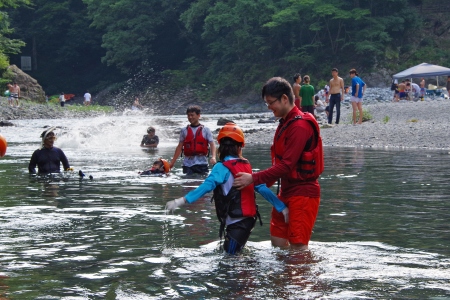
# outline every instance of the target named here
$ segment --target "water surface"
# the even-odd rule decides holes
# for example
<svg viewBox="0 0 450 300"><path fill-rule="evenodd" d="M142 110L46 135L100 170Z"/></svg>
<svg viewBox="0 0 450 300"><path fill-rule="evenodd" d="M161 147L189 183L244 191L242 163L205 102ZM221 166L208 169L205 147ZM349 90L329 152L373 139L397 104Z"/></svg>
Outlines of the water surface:
<svg viewBox="0 0 450 300"><path fill-rule="evenodd" d="M177 143L176 129L186 124L185 116L171 116L172 123L159 125L157 118L138 115L77 120L33 120L15 121L18 127L1 129L1 133L8 138L9 146L7 156L0 160L0 292L8 299L235 299L298 299L331 298L340 299L377 298L444 299L450 297L450 227L448 223L450 191L448 187L450 156L446 151L394 151L347 148L325 148L326 168L320 179L322 190L321 205L309 252L296 252L272 248L269 241L269 225L270 205L258 196L264 224L255 228L244 253L239 257L227 257L219 250L218 225L210 195L169 215L164 212L165 202L181 196L201 183L202 177L186 178L179 163L169 178L139 177L137 172L149 166L159 157L170 158ZM80 180L75 171L50 178L29 177L27 167L30 156L39 145L39 136L45 125L62 125L56 145L64 150L74 168L94 178ZM269 147L265 145L248 145L244 153L255 169L264 169L270 165ZM157 151L142 151L138 146L146 127L154 124L162 142ZM245 129L277 125L269 124L256 125L255 120L247 119L240 122ZM207 116L206 124L215 130L216 116Z"/></svg>

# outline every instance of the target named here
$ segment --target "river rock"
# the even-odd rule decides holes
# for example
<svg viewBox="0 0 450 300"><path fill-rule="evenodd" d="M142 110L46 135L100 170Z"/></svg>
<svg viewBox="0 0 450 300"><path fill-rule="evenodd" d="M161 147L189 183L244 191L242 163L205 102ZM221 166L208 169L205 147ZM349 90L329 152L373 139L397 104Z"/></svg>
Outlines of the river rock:
<svg viewBox="0 0 450 300"><path fill-rule="evenodd" d="M10 126L14 126L14 124L8 121L0 121L0 127Z"/></svg>
<svg viewBox="0 0 450 300"><path fill-rule="evenodd" d="M222 126L226 124L227 123L231 122L234 123L234 121L224 118L219 118L217 122L218 127L219 126Z"/></svg>
<svg viewBox="0 0 450 300"><path fill-rule="evenodd" d="M21 90L20 94L23 98L42 103L45 103L45 93L41 86L38 84L37 80L25 73L15 65L11 65L7 68L13 75L10 81L16 81L19 86Z"/></svg>

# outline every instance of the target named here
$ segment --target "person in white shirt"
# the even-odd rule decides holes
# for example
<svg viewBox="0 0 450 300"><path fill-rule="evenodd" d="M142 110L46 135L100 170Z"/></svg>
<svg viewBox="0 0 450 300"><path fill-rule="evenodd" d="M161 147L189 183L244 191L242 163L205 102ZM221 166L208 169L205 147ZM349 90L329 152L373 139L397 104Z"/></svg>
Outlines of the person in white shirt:
<svg viewBox="0 0 450 300"><path fill-rule="evenodd" d="M91 103L91 98L92 98L91 94L87 91L84 95L84 104L85 106L89 106Z"/></svg>
<svg viewBox="0 0 450 300"><path fill-rule="evenodd" d="M64 107L65 103L65 97L63 92L62 91L59 97L59 99L61 107Z"/></svg>

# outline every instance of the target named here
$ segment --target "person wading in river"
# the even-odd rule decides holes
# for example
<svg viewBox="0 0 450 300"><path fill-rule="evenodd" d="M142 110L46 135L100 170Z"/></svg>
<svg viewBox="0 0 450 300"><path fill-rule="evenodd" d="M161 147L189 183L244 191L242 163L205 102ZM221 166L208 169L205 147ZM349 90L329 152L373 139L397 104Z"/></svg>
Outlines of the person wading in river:
<svg viewBox="0 0 450 300"><path fill-rule="evenodd" d="M281 117L280 123L275 133L272 149L272 160L273 166L265 170L251 174L251 172L241 172L236 175L233 186L240 190L251 184L257 185L263 183L272 185L281 178L281 192L279 196L289 209L289 223L284 223L284 216L275 210L272 210L270 233L272 244L279 247L291 247L297 249L307 249L320 204L320 186L317 179L323 170L323 153L319 127L313 115L301 112L294 104L294 98L292 88L286 80L280 77L274 77L267 81L262 90L262 96L266 104L276 117Z"/></svg>
<svg viewBox="0 0 450 300"><path fill-rule="evenodd" d="M223 246L224 250L230 254L236 254L240 252L245 245L247 241L259 215L256 204L255 191L259 193L274 206L274 210L280 213L283 218L283 222L288 222L289 218L289 211L285 204L278 199L266 185L262 184L255 186L252 184L239 191L232 186L236 173L243 171L252 172L251 164L242 156L242 149L245 145L244 133L236 124L229 122L220 130L217 139L220 146L218 151L220 162L215 165L206 179L199 187L191 191L183 197L170 201L166 205L166 210L172 211L178 207L187 203L193 203L210 191L214 191L213 195L217 215L221 224L219 232L220 239L225 231L225 240Z"/></svg>

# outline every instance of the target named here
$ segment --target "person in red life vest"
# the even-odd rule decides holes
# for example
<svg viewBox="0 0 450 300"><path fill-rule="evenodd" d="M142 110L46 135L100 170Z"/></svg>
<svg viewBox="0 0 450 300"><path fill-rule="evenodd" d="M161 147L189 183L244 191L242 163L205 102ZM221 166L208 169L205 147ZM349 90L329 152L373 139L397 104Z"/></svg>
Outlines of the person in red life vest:
<svg viewBox="0 0 450 300"><path fill-rule="evenodd" d="M216 149L210 129L200 124L199 120L200 118L201 108L198 106L189 106L187 109L187 116L189 123L191 124L181 130L180 134L179 143L176 149L170 165L171 170L173 168L178 157L183 153L184 155L183 166L182 164L184 174L190 175L194 173L205 174L209 172L208 165L208 153L210 149L211 155L210 162L213 166L216 162Z"/></svg>
<svg viewBox="0 0 450 300"><path fill-rule="evenodd" d="M307 249L320 204L320 189L318 178L323 169L323 150L319 127L313 115L301 112L294 104L294 97L291 85L284 79L277 76L267 81L262 90L262 96L268 107L273 112L274 116L281 118L280 123L275 133L273 144L271 149L273 166L267 169L256 173L246 172L238 173L233 186L240 190L244 189L247 185L266 183L269 187L281 178L281 189L279 197L289 209L290 215L288 225L284 221L283 215L276 211L272 210L270 231L272 245L279 247L291 247L295 249Z"/></svg>
<svg viewBox="0 0 450 300"><path fill-rule="evenodd" d="M259 215L256 204L255 195L254 190L259 193L274 206L276 211L280 213L284 218L284 222L288 222L289 216L289 210L265 184L255 185L251 184L240 191L232 187L236 174L240 172L252 172L251 164L246 159L242 157L242 149L245 145L244 134L242 130L234 123L227 123L219 132L217 139L219 143L219 162L215 164L210 173L203 183L194 190L191 191L183 197L167 202L166 206L166 210L172 211L178 207L187 203L192 203L196 201L207 193L213 191L213 198L215 203L216 211L220 224L219 235L221 239L225 231L225 238L223 246L224 250L230 254L236 254L240 252L245 245L247 241Z"/></svg>

